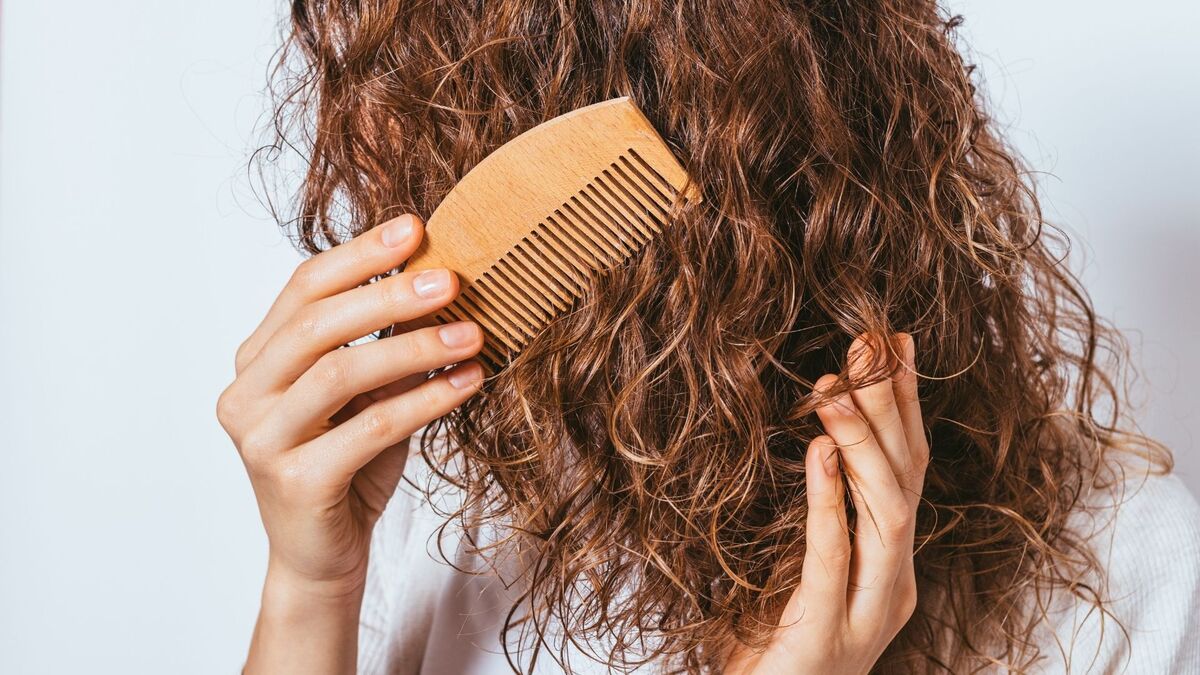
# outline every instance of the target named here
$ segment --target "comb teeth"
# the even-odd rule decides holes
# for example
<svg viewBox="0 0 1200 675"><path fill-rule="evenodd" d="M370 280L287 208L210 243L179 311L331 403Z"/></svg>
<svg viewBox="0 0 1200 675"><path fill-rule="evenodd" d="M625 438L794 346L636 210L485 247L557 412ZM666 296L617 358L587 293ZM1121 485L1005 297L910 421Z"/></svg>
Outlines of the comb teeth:
<svg viewBox="0 0 1200 675"><path fill-rule="evenodd" d="M601 172L544 218L451 303L432 317L440 324L464 320L474 321L484 329L485 339L480 358L493 373L499 370L558 315L570 308L586 289L593 274L603 274L627 260L661 231L679 191L632 148L628 148Z"/></svg>

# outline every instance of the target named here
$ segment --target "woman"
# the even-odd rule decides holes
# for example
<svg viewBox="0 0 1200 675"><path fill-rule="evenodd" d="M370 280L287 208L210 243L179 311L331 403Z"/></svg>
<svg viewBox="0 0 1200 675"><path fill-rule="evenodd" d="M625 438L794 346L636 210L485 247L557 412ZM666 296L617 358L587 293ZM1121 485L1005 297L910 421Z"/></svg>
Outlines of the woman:
<svg viewBox="0 0 1200 675"><path fill-rule="evenodd" d="M1196 672L1200 654L1187 636L1199 616L1200 509L1172 475L1169 452L1136 433L1122 412L1123 342L1096 317L1084 291L1057 258L1062 242L1046 226L1018 162L996 134L953 42L955 24L931 2L619 2L341 3L297 0L280 72L294 75L278 109L282 142L299 135L309 158L295 234L310 254L237 355L237 377L220 398L217 414L246 461L270 541L270 564L246 672L449 672L628 670L759 673L969 672ZM563 112L619 95L633 96L705 192L704 203L682 208L657 240L590 290L493 379L472 362L483 336L470 322L356 343L362 336L434 311L454 299L459 281L448 271L394 274L424 235L421 220L468 169L514 135Z"/></svg>

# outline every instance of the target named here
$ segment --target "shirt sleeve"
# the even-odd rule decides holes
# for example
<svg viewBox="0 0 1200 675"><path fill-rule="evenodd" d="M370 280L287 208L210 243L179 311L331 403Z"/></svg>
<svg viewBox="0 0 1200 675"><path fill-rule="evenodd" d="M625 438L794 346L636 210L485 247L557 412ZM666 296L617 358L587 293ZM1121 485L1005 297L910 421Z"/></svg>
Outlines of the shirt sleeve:
<svg viewBox="0 0 1200 675"><path fill-rule="evenodd" d="M1107 575L1107 586L1101 586L1111 616L1107 616L1089 603L1074 600L1052 613L1048 632L1040 642L1044 670L1037 672L1066 673L1195 674L1200 668L1200 574L1200 505L1176 475L1131 476L1096 513L1090 541Z"/></svg>

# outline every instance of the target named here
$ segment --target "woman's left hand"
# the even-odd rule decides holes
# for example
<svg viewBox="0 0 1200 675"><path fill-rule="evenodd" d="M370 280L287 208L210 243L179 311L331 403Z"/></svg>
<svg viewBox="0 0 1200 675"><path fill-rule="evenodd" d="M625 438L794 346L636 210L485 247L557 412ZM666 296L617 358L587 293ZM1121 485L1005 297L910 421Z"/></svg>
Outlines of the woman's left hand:
<svg viewBox="0 0 1200 675"><path fill-rule="evenodd" d="M913 339L908 334L897 334L892 342L904 355L891 380L864 387L824 404L816 411L827 434L812 441L806 457L808 514L806 524L806 548L800 582L783 611L775 631L764 650L735 649L724 672L740 675L866 674L913 614L918 599L913 562L915 519L930 454L918 401ZM851 373L864 366L870 358L871 343L859 337L848 351ZM853 542L849 535L839 459L850 485L851 498L857 515ZM826 392L838 378L826 374L815 383L815 391Z"/></svg>

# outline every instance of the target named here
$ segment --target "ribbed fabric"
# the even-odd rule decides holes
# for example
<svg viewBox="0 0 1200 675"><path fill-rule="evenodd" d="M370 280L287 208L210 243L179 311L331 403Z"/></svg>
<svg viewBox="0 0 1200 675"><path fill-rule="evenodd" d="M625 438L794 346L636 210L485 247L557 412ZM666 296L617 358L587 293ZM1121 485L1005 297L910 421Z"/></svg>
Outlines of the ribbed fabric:
<svg viewBox="0 0 1200 675"><path fill-rule="evenodd" d="M1105 594L1114 617L1105 618L1089 604L1078 602L1059 603L1039 642L1046 660L1039 667L1050 673L1200 674L1200 506L1176 475L1154 476L1129 469L1125 481L1114 491L1089 495L1088 502L1099 509L1094 517L1076 517L1073 530L1087 537L1108 574Z"/></svg>
<svg viewBox="0 0 1200 675"><path fill-rule="evenodd" d="M1056 601L1037 639L1043 655L1037 673L1108 673L1200 675L1200 506L1176 476L1149 476L1132 471L1117 490L1087 495L1094 516L1081 511L1071 527L1087 539L1107 569L1110 607L1129 637L1110 619L1065 595ZM359 673L363 675L499 675L512 672L500 649L499 626L517 591L505 588L494 577L463 574L446 565L437 554L435 532L442 520L421 497L402 484L375 530L360 628ZM464 553L451 529L444 543L457 553L456 566L474 570L480 563ZM607 673L607 669L582 655L570 660L573 673ZM535 672L554 673L561 669L544 655ZM425 479L423 460L414 457L407 469Z"/></svg>

